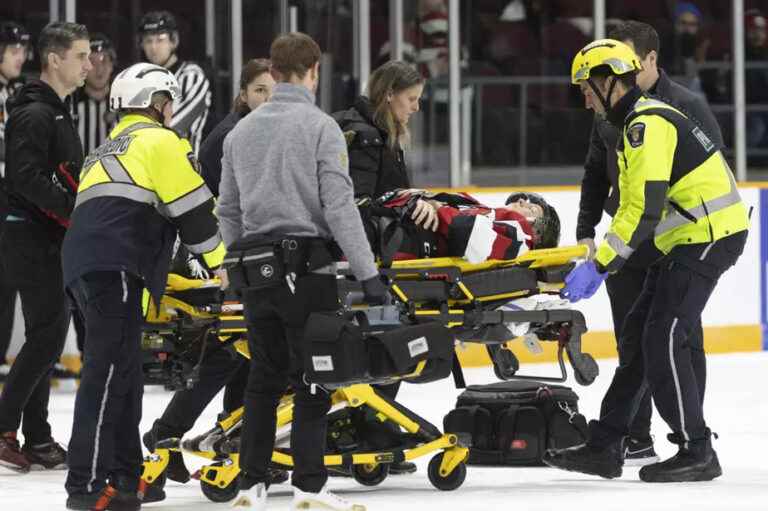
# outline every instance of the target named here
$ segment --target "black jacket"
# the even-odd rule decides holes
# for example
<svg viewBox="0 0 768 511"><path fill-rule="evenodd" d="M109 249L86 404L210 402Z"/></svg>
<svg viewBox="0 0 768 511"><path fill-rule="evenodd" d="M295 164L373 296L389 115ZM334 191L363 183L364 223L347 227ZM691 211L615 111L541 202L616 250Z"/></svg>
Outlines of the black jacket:
<svg viewBox="0 0 768 511"><path fill-rule="evenodd" d="M333 114L348 141L349 163L350 175L353 181L355 197L359 199L364 197L377 198L387 192L397 189L411 187L404 160L403 152L398 146L393 150L388 145L388 133L374 124L370 100L366 97L361 95L350 109Z"/></svg>
<svg viewBox="0 0 768 511"><path fill-rule="evenodd" d="M65 190L59 183L56 176L56 168L63 164L77 180L83 161L82 144L68 107L48 84L37 79L29 81L7 104L9 117L6 126L6 171L5 186L8 196L10 214L26 218L49 229L54 240L61 241L65 229L47 215L52 214L62 219L69 219L73 209L75 200L74 194Z"/></svg>
<svg viewBox="0 0 768 511"><path fill-rule="evenodd" d="M208 187L217 198L219 194L219 185L221 177L221 159L223 155L223 146L224 140L229 133L235 126L248 112L233 112L228 115L218 124L214 128L201 144L198 159L201 165L201 174Z"/></svg>
<svg viewBox="0 0 768 511"><path fill-rule="evenodd" d="M577 239L595 238L595 226L599 223L604 211L613 216L618 208L619 201L618 168L616 147L619 135L618 129L602 117L595 116L590 139L590 145L585 164L585 171L582 182L580 204L576 233ZM670 104L684 113L702 129L716 145L716 149L720 149L724 146L721 130L705 99L671 80L661 69L659 79L652 89L647 92Z"/></svg>

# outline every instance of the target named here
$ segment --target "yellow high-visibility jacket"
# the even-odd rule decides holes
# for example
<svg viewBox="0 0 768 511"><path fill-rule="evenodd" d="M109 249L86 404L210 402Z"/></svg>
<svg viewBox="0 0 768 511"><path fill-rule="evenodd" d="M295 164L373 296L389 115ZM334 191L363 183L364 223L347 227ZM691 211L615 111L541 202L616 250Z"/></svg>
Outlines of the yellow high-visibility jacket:
<svg viewBox="0 0 768 511"><path fill-rule="evenodd" d="M652 236L656 247L666 255L676 246L686 244L710 243L748 228L748 214L739 194L731 171L722 154L700 128L684 114L665 102L647 97L636 88L625 95L609 112L609 120L621 125L621 135L617 147L619 171L620 203L604 241L598 248L596 261L605 271L616 272L645 239Z"/></svg>
<svg viewBox="0 0 768 511"><path fill-rule="evenodd" d="M64 270L65 284L88 272L118 270L130 272L144 279L146 287L158 298L164 289L174 242L178 233L182 243L194 254L198 254L211 270L221 265L225 252L214 213L214 198L197 171L197 163L188 141L148 117L138 114L127 114L112 131L108 140L89 154L84 164L70 228L65 239L62 257Z"/></svg>

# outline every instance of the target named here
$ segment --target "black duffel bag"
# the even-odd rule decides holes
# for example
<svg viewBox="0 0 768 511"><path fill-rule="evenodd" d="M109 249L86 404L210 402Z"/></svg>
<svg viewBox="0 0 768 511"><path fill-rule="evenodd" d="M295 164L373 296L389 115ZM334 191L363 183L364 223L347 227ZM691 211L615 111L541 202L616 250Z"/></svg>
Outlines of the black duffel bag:
<svg viewBox="0 0 768 511"><path fill-rule="evenodd" d="M569 387L533 381L509 381L486 385L471 385L458 398L456 407L444 419L444 432L458 434L471 443L468 464L498 466L542 466L541 458L548 448L566 448L586 442L587 428L585 417L578 413L578 397Z"/></svg>
<svg viewBox="0 0 768 511"><path fill-rule="evenodd" d="M437 323L409 326L398 326L389 328L371 327L360 312L353 317L328 313L314 313L309 316L305 329L305 373L308 381L330 387L337 387L360 383L376 383L399 377L414 383L422 383L447 377L451 373L454 341L450 330Z"/></svg>

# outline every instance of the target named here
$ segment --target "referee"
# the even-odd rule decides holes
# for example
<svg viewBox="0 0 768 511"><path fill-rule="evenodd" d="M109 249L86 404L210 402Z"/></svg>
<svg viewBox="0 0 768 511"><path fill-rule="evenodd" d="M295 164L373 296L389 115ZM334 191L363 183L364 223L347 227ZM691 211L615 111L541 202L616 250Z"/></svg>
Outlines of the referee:
<svg viewBox="0 0 768 511"><path fill-rule="evenodd" d="M101 33L91 34L90 45L91 50L90 59L92 69L87 76L84 86L76 92L74 109L79 135L83 145L84 153L88 154L103 143L116 123L116 114L109 110L108 100L110 83L115 63L117 59L115 50L111 40Z"/></svg>
<svg viewBox="0 0 768 511"><path fill-rule="evenodd" d="M148 62L166 68L173 73L181 89L180 98L174 102L173 117L169 127L183 137L188 139L193 148L194 154L198 154L202 140L203 130L205 126L211 103L211 89L209 81L200 65L192 61L180 59L177 52L180 43L178 27L174 15L167 11L150 11L141 18L138 28L139 43Z"/></svg>

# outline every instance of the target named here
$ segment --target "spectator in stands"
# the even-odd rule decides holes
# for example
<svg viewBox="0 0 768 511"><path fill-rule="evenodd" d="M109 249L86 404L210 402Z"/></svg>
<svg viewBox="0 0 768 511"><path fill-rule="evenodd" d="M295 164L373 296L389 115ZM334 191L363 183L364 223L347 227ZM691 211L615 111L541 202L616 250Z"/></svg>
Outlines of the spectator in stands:
<svg viewBox="0 0 768 511"><path fill-rule="evenodd" d="M766 44L768 36L766 17L757 9L748 11L745 15L745 29L746 33L745 50L746 62L763 63L768 59L768 48ZM746 99L748 104L768 104L768 68L749 68L745 70L746 90ZM762 111L748 111L747 116L747 147L759 147L765 145L768 128L768 112Z"/></svg>
<svg viewBox="0 0 768 511"><path fill-rule="evenodd" d="M448 44L448 10L445 0L418 0L415 23L406 29L403 44L403 60L416 66L424 78L434 78L447 75L449 63ZM379 66L392 58L390 41L386 41L379 51Z"/></svg>
<svg viewBox="0 0 768 511"><path fill-rule="evenodd" d="M661 66L674 76L681 76L685 77L684 85L695 92L701 93L702 89L697 66L705 60L710 41L702 33L703 16L701 11L693 2L681 2L676 5L674 15L674 29L665 39L661 45L665 50L661 57Z"/></svg>

